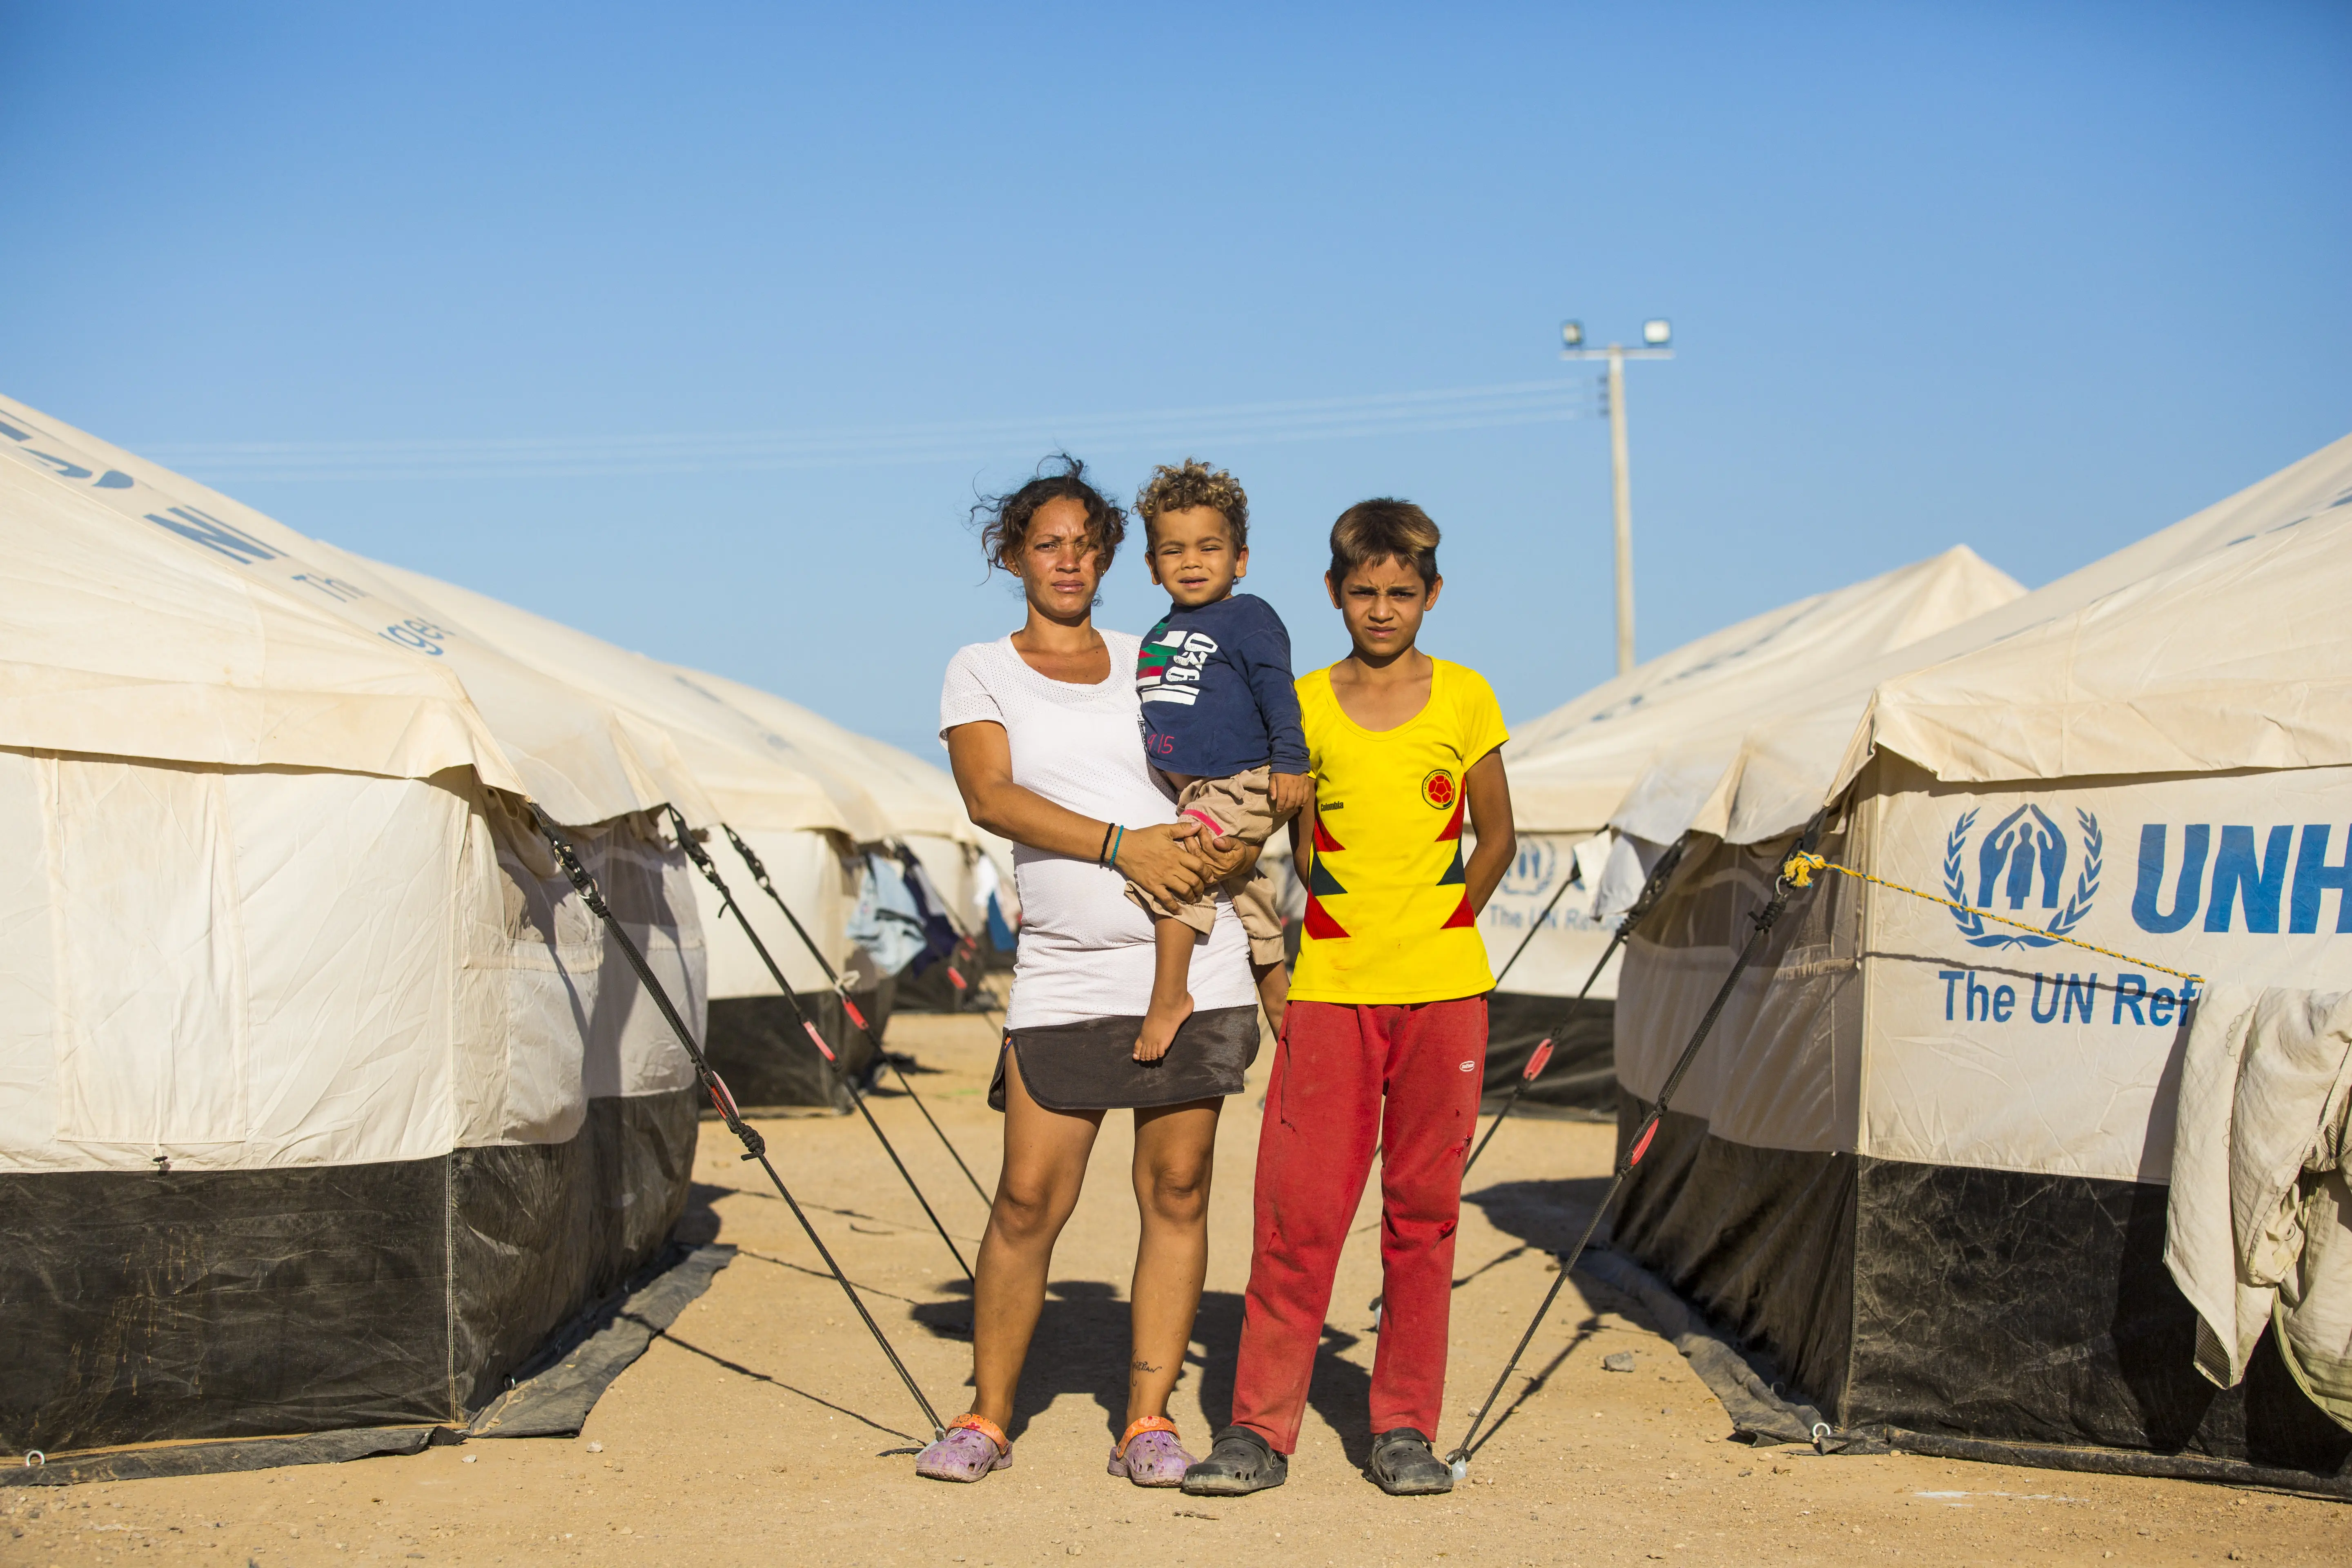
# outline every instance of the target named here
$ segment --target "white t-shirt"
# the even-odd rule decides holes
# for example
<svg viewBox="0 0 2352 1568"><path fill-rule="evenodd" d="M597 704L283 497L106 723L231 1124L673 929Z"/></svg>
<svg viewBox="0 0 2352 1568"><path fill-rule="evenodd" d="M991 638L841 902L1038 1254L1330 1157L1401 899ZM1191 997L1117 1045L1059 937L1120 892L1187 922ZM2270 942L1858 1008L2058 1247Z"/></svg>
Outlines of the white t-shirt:
<svg viewBox="0 0 2352 1568"><path fill-rule="evenodd" d="M1091 818L1134 827L1176 821L1175 804L1146 763L1134 674L1139 639L1132 635L1103 630L1112 673L1097 686L1055 681L1031 669L1007 637L962 647L948 666L941 696L940 732L974 721L1000 722L1008 733L1013 782L1048 800ZM1144 1013L1149 1004L1154 966L1152 926L1148 914L1126 896L1124 876L1092 862L1014 845L1016 889L1024 917L1006 1028L1027 1028ZM1197 1011L1255 1005L1246 933L1222 893L1213 932L1195 948L1188 985Z"/></svg>

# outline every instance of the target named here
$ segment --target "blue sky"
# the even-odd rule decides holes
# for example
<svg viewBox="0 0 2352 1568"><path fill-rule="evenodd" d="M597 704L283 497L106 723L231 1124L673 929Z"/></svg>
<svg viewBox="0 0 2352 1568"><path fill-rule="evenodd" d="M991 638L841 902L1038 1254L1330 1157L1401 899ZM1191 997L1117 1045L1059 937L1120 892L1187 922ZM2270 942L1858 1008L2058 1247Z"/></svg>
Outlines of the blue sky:
<svg viewBox="0 0 2352 1568"><path fill-rule="evenodd" d="M2034 585L2352 431L2352 12L2334 5L1076 8L36 5L0 2L0 133L13 189L0 223L0 384L14 396L213 481L310 533L509 599L628 646L766 685L876 734L928 749L940 670L955 646L1011 628L1018 603L982 578L963 511L1066 438L1119 490L1187 451L1233 466L1254 496L1254 586L1290 620L1302 668L1345 651L1318 584L1323 532L1348 501L1382 492L1420 500L1446 528L1448 590L1425 644L1487 670L1513 720L1541 712L1611 673L1608 449L1584 369L1556 359L1562 317L1604 339L1670 315L1680 357L1630 370L1641 648L1645 657L1754 611L1963 542ZM1102 621L1139 631L1158 608L1134 552L1116 567Z"/></svg>

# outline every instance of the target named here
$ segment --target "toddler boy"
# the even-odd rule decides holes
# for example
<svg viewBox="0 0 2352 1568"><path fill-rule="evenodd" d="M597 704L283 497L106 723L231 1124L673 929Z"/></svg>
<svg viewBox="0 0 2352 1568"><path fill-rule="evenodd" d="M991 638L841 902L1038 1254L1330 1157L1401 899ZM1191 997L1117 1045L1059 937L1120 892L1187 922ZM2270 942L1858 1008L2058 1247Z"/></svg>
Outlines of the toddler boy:
<svg viewBox="0 0 2352 1568"><path fill-rule="evenodd" d="M1141 641L1136 675L1149 762L1178 790L1178 809L1220 836L1258 847L1308 800L1307 757L1285 625L1265 601L1233 590L1248 567L1246 494L1230 474L1188 458L1181 466L1160 466L1137 497L1152 581L1170 594L1171 610ZM1214 889L1180 908L1164 906L1130 882L1128 894L1154 916L1156 963L1151 999L1133 1054L1139 1062L1161 1058L1192 1005L1186 986L1195 939L1214 926ZM1223 886L1248 935L1262 1001L1278 1034L1286 980L1282 928L1267 878L1255 868Z"/></svg>

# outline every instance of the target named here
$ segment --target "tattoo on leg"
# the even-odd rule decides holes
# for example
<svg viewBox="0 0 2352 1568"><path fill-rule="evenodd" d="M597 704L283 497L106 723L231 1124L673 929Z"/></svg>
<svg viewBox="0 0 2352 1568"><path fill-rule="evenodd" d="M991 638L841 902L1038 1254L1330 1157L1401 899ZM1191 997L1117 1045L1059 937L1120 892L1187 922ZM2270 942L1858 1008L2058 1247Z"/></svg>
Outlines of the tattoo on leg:
<svg viewBox="0 0 2352 1568"><path fill-rule="evenodd" d="M1141 1358L1136 1358L1131 1364L1132 1370L1147 1373L1154 1373L1161 1369Z"/></svg>

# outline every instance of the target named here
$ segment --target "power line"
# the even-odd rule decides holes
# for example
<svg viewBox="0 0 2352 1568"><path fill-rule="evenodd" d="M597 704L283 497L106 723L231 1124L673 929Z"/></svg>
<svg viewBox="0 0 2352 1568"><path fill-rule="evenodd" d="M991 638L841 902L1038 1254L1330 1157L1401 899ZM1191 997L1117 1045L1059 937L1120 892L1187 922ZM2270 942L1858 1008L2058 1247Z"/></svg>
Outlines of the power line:
<svg viewBox="0 0 2352 1568"><path fill-rule="evenodd" d="M983 459L1063 446L1092 452L1293 442L1500 427L1593 417L1599 411L1591 384L1554 380L1352 396L1073 416L758 432L623 433L610 436L324 442L218 442L151 446L144 449L156 459L205 479L300 480L570 477L766 470Z"/></svg>

